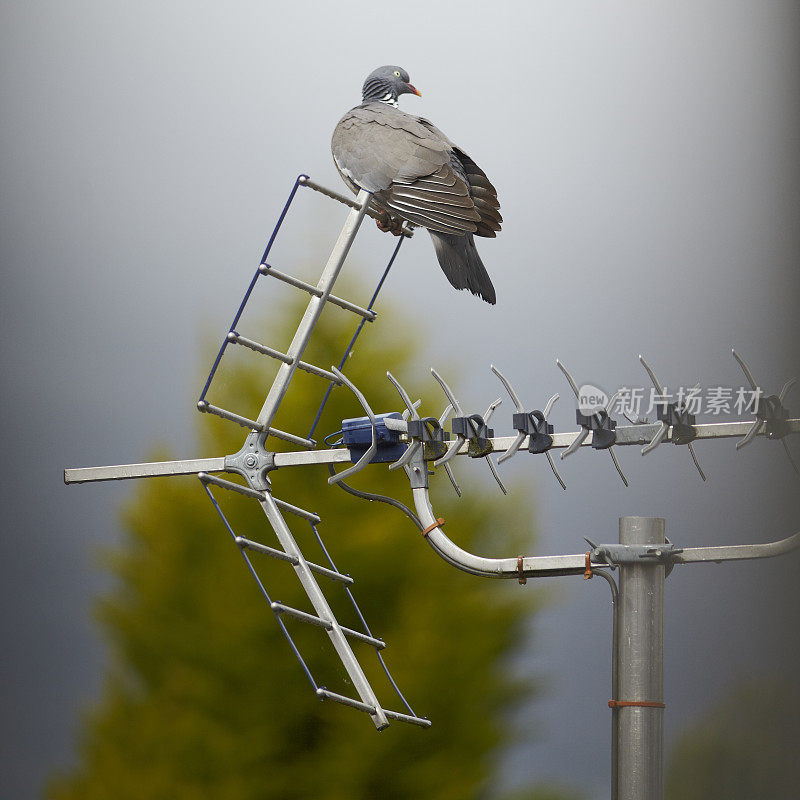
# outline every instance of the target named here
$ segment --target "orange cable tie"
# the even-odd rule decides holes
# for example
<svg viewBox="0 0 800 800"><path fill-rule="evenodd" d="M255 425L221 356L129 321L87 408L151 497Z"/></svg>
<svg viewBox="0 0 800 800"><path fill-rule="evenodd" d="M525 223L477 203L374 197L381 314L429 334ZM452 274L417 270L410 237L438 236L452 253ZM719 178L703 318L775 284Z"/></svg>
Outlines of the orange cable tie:
<svg viewBox="0 0 800 800"><path fill-rule="evenodd" d="M517 560L518 581L520 585L524 585L527 583L527 579L523 573L523 562L524 556L520 555Z"/></svg>
<svg viewBox="0 0 800 800"><path fill-rule="evenodd" d="M664 702L658 701L620 701L612 699L607 702L610 709L617 709L627 707L665 708L666 706Z"/></svg>
<svg viewBox="0 0 800 800"><path fill-rule="evenodd" d="M591 549L585 553L585 563L584 580L592 579L593 575L591 563Z"/></svg>
<svg viewBox="0 0 800 800"><path fill-rule="evenodd" d="M437 528L441 528L445 523L444 518L439 517L434 523L430 525L421 532L422 537L427 537L430 532Z"/></svg>

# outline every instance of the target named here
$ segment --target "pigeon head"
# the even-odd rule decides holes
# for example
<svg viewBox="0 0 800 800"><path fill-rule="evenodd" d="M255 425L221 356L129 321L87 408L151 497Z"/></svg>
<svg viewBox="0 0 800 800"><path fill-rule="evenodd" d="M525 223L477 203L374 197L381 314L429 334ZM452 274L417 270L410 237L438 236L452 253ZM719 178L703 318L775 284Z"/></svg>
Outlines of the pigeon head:
<svg viewBox="0 0 800 800"><path fill-rule="evenodd" d="M410 78L407 71L397 66L387 65L375 69L365 80L362 91L362 102L373 102L378 101L397 106L398 97L403 94L409 93L421 96L420 92L409 82Z"/></svg>

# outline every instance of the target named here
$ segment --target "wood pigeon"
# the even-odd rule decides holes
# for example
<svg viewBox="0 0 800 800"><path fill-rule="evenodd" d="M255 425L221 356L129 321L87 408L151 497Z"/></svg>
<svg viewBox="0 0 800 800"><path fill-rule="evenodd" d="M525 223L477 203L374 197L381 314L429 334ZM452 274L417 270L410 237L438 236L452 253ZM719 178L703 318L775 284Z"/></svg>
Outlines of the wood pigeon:
<svg viewBox="0 0 800 800"><path fill-rule="evenodd" d="M373 203L386 214L380 229L398 234L403 220L429 230L441 269L455 289L468 289L493 305L496 301L495 290L474 244L474 236L495 237L502 223L496 191L484 173L466 153L454 144L428 120L406 113L398 108L398 96L409 93L421 96L404 69L396 66L382 66L373 71L364 81L362 103L345 114L334 129L332 140L332 154L339 173L353 192L365 189L373 194Z"/></svg>

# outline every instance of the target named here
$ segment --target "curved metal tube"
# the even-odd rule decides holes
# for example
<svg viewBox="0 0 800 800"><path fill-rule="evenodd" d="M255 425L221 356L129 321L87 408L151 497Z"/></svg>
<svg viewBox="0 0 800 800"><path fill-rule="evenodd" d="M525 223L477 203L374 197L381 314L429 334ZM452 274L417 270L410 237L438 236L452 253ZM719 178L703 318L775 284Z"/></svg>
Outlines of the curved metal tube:
<svg viewBox="0 0 800 800"><path fill-rule="evenodd" d="M436 553L450 564L470 574L485 577L516 579L523 577L537 577L585 574L586 554L525 557L519 558L488 558L476 555L461 548L445 535L434 514L430 502L428 490L424 488L412 489L415 506L420 521L429 531L426 538ZM687 548L673 556L672 562L678 564L754 559L778 556L800 548L800 531L788 538L774 542L759 544ZM593 564L593 571L598 574L603 565Z"/></svg>
<svg viewBox="0 0 800 800"><path fill-rule="evenodd" d="M429 531L426 537L430 545L445 561L470 574L487 577L506 578L532 577L583 574L585 569L585 554L531 557L523 557L520 571L517 558L489 558L478 556L462 549L448 538L438 526ZM416 510L421 522L426 528L435 525L437 521L432 509L427 488L412 489Z"/></svg>

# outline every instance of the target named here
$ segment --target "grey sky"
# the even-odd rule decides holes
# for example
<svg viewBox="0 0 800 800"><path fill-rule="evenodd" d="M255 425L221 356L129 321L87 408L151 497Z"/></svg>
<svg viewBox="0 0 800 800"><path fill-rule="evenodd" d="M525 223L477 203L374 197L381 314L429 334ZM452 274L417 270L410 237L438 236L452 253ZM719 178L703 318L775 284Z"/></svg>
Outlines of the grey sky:
<svg viewBox="0 0 800 800"><path fill-rule="evenodd" d="M92 560L98 546L117 539L115 512L130 489L120 486L63 487L61 468L141 460L155 442L166 441L178 456L198 455L190 440L204 344L220 339L294 178L301 171L335 188L339 183L329 155L329 136L340 115L359 100L362 78L377 65L394 62L407 68L424 98L404 97L403 108L427 116L474 157L498 187L505 223L499 239L478 244L499 296L495 309L449 289L424 233L408 243L384 291L432 333L417 385L429 386L428 365L460 373L463 402L482 409L501 392L487 366L496 362L533 406L561 391L553 421L562 429L575 427L566 384L553 363L559 356L581 380L607 388L646 385L636 354L645 353L667 385L742 385L729 348L735 344L770 393L799 371L796 318L800 168L798 76L800 11L794 2L474 2L406 3L8 2L0 3L0 246L2 253L3 442L8 461L2 487L5 516L0 584L3 733L0 767L10 797L32 796L53 765L68 763L79 708L99 691L104 652L87 616L91 597L104 584ZM575 552L584 537L613 541L620 514L665 515L669 537L681 544L735 543L783 537L797 529L798 491L780 445L760 440L736 455L731 442L697 446L710 482L702 486L684 450L664 447L644 460L629 449L619 455L632 483L624 490L605 455L581 452L562 465L569 490L561 492L542 461L517 458L506 471L537 493L539 552ZM798 669L796 557L778 563L677 568L667 583L666 682L668 743L737 677ZM608 793L610 610L605 585L568 579L547 584L555 602L539 619L524 666L547 678L546 700L520 719L541 737L509 758L509 775L561 779L596 797ZM341 212L304 197L277 254L287 264L320 257L341 223ZM354 260L368 296L390 243L369 224L358 240ZM495 427L509 431L505 410Z"/></svg>

